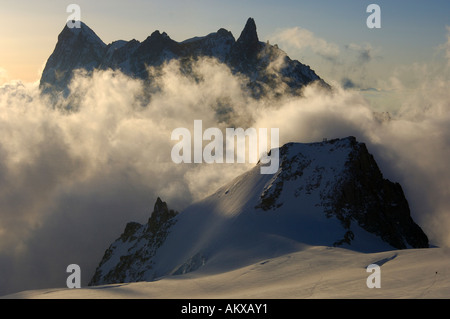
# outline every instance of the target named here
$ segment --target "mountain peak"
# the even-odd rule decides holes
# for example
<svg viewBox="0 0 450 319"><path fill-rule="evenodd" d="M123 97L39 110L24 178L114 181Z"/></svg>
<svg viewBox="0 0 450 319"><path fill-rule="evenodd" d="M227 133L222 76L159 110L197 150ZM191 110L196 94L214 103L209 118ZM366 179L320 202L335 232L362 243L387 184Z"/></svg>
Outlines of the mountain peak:
<svg viewBox="0 0 450 319"><path fill-rule="evenodd" d="M167 204L160 199L160 197L158 197L155 203L154 208L154 212L161 212L167 210Z"/></svg>
<svg viewBox="0 0 450 319"><path fill-rule="evenodd" d="M79 39L84 40L92 44L97 44L103 47L107 46L88 25L81 21L76 21L80 23L80 27L70 27L66 24L64 28L58 37L58 41L62 41L65 39Z"/></svg>
<svg viewBox="0 0 450 319"><path fill-rule="evenodd" d="M154 31L150 36L150 38L169 38L169 37L166 32L162 32L162 33L158 30Z"/></svg>
<svg viewBox="0 0 450 319"><path fill-rule="evenodd" d="M155 203L153 212L152 213L148 221L148 225L149 229L152 233L157 233L165 223L174 217L174 216L178 213L174 211L169 209L167 203L163 201L158 197Z"/></svg>
<svg viewBox="0 0 450 319"><path fill-rule="evenodd" d="M106 51L106 44L98 37L94 31L81 21L79 26L69 27L66 23L62 31L58 36L58 41L53 52L47 61L40 82L40 88L45 92L49 93L56 90L63 92L66 97L69 92L67 86L73 75L75 69L83 68L90 71L97 67L101 62Z"/></svg>
<svg viewBox="0 0 450 319"><path fill-rule="evenodd" d="M260 42L259 41L256 28L256 24L253 18L250 17L247 21L245 26L240 36L237 41L238 43L242 43L253 44Z"/></svg>
<svg viewBox="0 0 450 319"><path fill-rule="evenodd" d="M378 252L396 249L429 247L427 236L411 217L407 201L399 184L391 182L383 177L374 158L369 152L365 144L358 141L353 137L310 143L289 143L280 148L280 168L275 175L261 175L258 165L228 183L206 198L190 205L179 214L158 206L164 203L159 199L147 226L140 226L136 223L128 224L124 232L105 253L90 284L94 285L147 280L152 280L161 276L182 274L206 267L211 271L225 271L252 264L257 260L263 260L302 249L306 246L335 246L362 252Z"/></svg>

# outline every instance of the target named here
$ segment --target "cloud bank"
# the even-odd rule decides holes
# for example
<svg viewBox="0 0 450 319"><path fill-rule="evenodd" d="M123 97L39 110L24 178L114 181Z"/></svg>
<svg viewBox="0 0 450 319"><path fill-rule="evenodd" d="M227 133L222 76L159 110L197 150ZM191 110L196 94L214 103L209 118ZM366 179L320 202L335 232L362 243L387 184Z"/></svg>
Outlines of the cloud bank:
<svg viewBox="0 0 450 319"><path fill-rule="evenodd" d="M277 43L288 52L296 54L302 61L307 57L311 60L316 67L322 67L321 74L325 72L336 81L341 81L343 86L348 88L350 83L352 88L365 89L375 87L377 83L371 73L373 70L372 62L382 59L380 48L374 47L369 43L351 43L340 46L336 43L320 37L315 34L310 30L299 27L288 28L280 29L268 36L271 42Z"/></svg>
<svg viewBox="0 0 450 319"><path fill-rule="evenodd" d="M369 102L357 92L345 90L335 83L332 93L312 85L305 88L302 97L287 96L280 98L255 100L246 92L243 79L231 73L226 66L210 59L202 59L192 66L197 78L181 73L177 61L172 61L160 69L150 69L156 80L151 84L130 78L117 71L78 72L71 83L72 97L54 104L39 94L37 86L16 82L0 86L0 270L0 295L20 290L65 286L67 265L74 263L81 265L83 283L88 282L108 245L118 236L128 221L146 222L158 195L173 208L179 210L211 193L228 181L250 168L253 164L174 164L170 157L172 146L171 133L175 128L184 127L192 131L194 120L201 119L204 127L280 128L280 144L288 142L313 142L328 138L352 136L366 143L388 179L401 182L411 206L413 217L437 245L449 245L450 173L447 167L450 157L449 80L445 73L424 83L403 100L398 112L388 121L382 121L374 113ZM333 46L317 45L325 52L333 53ZM403 84L392 78L399 88Z"/></svg>
<svg viewBox="0 0 450 319"><path fill-rule="evenodd" d="M306 29L298 27L293 27L280 30L268 37L274 42L277 42L289 52L293 52L290 50L303 50L308 49L326 59L331 60L336 60L340 53L339 46L322 38L317 37L314 33Z"/></svg>

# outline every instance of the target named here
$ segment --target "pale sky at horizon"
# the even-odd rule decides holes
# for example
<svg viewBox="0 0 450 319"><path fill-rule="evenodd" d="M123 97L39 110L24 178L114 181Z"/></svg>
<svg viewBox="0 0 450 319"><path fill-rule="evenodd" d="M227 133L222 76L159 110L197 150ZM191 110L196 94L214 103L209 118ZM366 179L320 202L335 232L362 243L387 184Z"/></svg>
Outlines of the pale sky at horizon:
<svg viewBox="0 0 450 319"><path fill-rule="evenodd" d="M62 29L69 14L65 11L68 4L75 3L81 7L81 20L91 27L106 44L119 39L127 40L136 39L142 41L155 30L166 31L173 40L181 41L194 36L201 36L216 31L222 27L231 31L237 39L248 17L253 17L256 21L260 41L266 41L282 30L295 27L308 30L316 37L339 47L340 54L345 56L346 48L353 46L370 48L373 61L366 71L378 77L402 64L427 63L434 61L439 53L439 47L445 44L449 22L450 1L436 0L431 2L417 1L362 1L346 0L337 2L332 0L316 1L220 1L155 1L133 0L125 2L121 1L88 1L84 0L72 1L46 0L33 2L24 0L12 1L1 0L0 21L0 81L14 80L19 79L26 82L31 82L39 80L43 66L55 47L58 35ZM291 57L309 65L325 78L333 76L333 72L340 72L313 52L280 46ZM367 17L366 8L369 3L377 3L381 6L382 29L368 29L365 24Z"/></svg>

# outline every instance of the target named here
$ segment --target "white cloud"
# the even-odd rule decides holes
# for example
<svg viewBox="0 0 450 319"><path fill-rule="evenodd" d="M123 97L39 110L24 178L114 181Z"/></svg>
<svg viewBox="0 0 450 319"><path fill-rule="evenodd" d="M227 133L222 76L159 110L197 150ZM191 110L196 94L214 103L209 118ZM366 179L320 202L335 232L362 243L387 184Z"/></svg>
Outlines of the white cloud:
<svg viewBox="0 0 450 319"><path fill-rule="evenodd" d="M376 82L370 75L374 70L373 62L381 59L381 49L373 47L370 43L353 43L342 45L342 50L338 44L319 37L309 30L298 27L293 27L280 30L273 34L268 36L270 42L279 44L280 48L288 52L291 57L295 56L301 62L314 65L321 77L328 81L340 81L354 84L354 87L363 88L369 88L376 87Z"/></svg>
<svg viewBox="0 0 450 319"><path fill-rule="evenodd" d="M270 41L274 43L278 43L281 48L286 48L287 51L292 52L292 51L288 49L293 49L301 51L307 49L311 50L315 53L327 59L331 59L332 60L338 57L340 53L339 47L336 43L329 42L324 39L318 37L312 32L306 29L298 27L283 29L273 35L269 36Z"/></svg>
<svg viewBox="0 0 450 319"><path fill-rule="evenodd" d="M374 50L371 44L368 43L364 44L360 44L351 43L345 47L351 52L352 51L356 53L357 54L356 59L356 60L359 64L363 64L368 63L374 58Z"/></svg>

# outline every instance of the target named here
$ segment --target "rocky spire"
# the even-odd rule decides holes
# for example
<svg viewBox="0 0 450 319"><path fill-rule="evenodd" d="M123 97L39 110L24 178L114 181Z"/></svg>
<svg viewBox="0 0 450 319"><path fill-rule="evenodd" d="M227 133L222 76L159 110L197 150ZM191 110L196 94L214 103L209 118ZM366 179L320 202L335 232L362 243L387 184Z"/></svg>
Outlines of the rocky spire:
<svg viewBox="0 0 450 319"><path fill-rule="evenodd" d="M169 208L167 204L158 197L154 206L154 210L149 219L147 225L143 225L136 222L131 222L127 224L124 231L118 239L105 251L104 255L91 280L88 286L110 283L119 283L143 280L142 279L146 271L152 268L152 264L151 259L165 240L171 228L176 222L175 216L179 213ZM127 247L119 253L122 254L117 260L113 260L117 253L116 248Z"/></svg>
<svg viewBox="0 0 450 319"><path fill-rule="evenodd" d="M177 215L177 212L170 210L169 209L166 202L164 202L158 197L154 206L154 209L148 221L148 230L153 233L155 234L161 229L162 225L172 218Z"/></svg>
<svg viewBox="0 0 450 319"><path fill-rule="evenodd" d="M247 46L256 45L259 41L256 29L256 25L254 19L250 17L247 21L245 26L240 36L237 41L237 42L241 44L245 44Z"/></svg>
<svg viewBox="0 0 450 319"><path fill-rule="evenodd" d="M230 57L230 61L232 66L236 68L241 69L248 73L257 62L259 53L262 48L258 39L255 22L253 18L249 18L240 36L234 45L231 52Z"/></svg>
<svg viewBox="0 0 450 319"><path fill-rule="evenodd" d="M164 202L158 197L155 203L154 208L154 213L160 213L168 211L168 208L166 202Z"/></svg>

